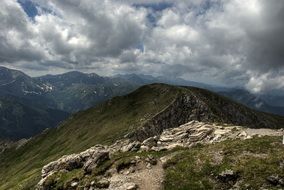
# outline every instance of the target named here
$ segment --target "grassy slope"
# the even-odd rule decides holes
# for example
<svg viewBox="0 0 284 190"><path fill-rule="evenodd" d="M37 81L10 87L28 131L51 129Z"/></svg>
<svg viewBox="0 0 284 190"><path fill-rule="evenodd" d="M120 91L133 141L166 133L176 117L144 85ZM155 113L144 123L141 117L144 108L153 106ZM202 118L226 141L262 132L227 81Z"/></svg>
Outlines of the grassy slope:
<svg viewBox="0 0 284 190"><path fill-rule="evenodd" d="M185 150L176 156L167 164L165 178L165 190L192 189L229 189L233 186L228 183L224 182L217 179L218 174L227 169L230 169L239 174L239 185L240 189L259 189L263 186L268 189L275 189L266 180L267 177L271 175L277 175L284 176L284 168L279 165L284 161L284 147L281 142L281 137L261 137L243 141L237 140L231 140L207 146L198 146L189 150Z"/></svg>
<svg viewBox="0 0 284 190"><path fill-rule="evenodd" d="M156 85L143 86L138 90L126 96L117 97L95 108L92 108L74 115L70 118L57 129L50 130L50 131L34 138L24 146L17 150L11 150L0 155L0 189L22 189L31 187L39 181L40 173L42 166L58 158L63 155L82 151L98 143L102 143L109 144L122 137L128 132L140 126L146 121L169 105L177 96L180 93L186 93L186 88L178 88L166 85ZM231 102L230 100L214 96L207 91L191 88L190 90L200 97L207 96L206 100L208 104L213 101L217 102L222 100ZM220 110L213 108L217 106L211 105L213 110L218 114ZM248 109L239 105L241 109Z"/></svg>
<svg viewBox="0 0 284 190"><path fill-rule="evenodd" d="M6 189L27 188L32 186L39 181L41 167L53 160L63 155L81 151L86 149L97 143L111 143L120 138L130 130L141 125L146 120L160 111L173 101L178 91L177 89L166 86L161 87L162 89L158 86L149 86L140 88L139 92L135 92L123 97L117 97L95 108L90 109L86 111L77 113L58 128L50 131L35 138L27 144L16 151L12 150L4 154L0 155L0 189Z"/></svg>

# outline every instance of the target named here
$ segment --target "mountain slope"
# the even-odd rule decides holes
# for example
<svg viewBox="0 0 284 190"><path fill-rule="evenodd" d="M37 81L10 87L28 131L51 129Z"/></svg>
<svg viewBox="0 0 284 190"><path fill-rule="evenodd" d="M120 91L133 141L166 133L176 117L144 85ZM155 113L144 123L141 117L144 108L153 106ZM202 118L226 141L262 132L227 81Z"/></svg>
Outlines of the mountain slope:
<svg viewBox="0 0 284 190"><path fill-rule="evenodd" d="M36 78L35 79L41 83L45 84L53 88L49 92L45 93L45 97L46 97L54 102L56 106L55 108L67 111L68 112L74 112L86 109L96 105L115 96L127 94L138 87L131 82L118 78L114 78L102 77L98 75L93 73L89 74L74 71L58 75L48 75Z"/></svg>
<svg viewBox="0 0 284 190"><path fill-rule="evenodd" d="M17 150L10 149L0 155L0 189L6 189L20 187L33 187L39 180L41 167L63 155L82 151L98 143L109 144L125 136L135 139L142 140L151 135L159 134L163 129L175 127L191 120L208 121L255 127L263 127L280 128L284 122L284 118L255 111L209 91L196 88L186 87L177 87L161 84L154 84L142 87L128 95L114 98L96 107L75 114L60 126L34 138L26 144Z"/></svg>
<svg viewBox="0 0 284 190"><path fill-rule="evenodd" d="M23 138L28 138L34 135L39 133L43 130L47 128L51 128L56 126L59 122L67 118L68 114L65 112L57 110L40 108L36 108L22 104L16 98L9 96L11 97L0 97L0 139L4 139L17 140Z"/></svg>
<svg viewBox="0 0 284 190"><path fill-rule="evenodd" d="M4 96L8 95L24 99L27 101L30 100L29 103L35 103L34 101L39 99L40 97L41 99L41 106L44 102L42 97L43 96L41 95L50 90L49 87L35 80L31 77L27 75L20 71L6 68L4 67L0 67L0 95ZM40 102L35 102L38 103Z"/></svg>

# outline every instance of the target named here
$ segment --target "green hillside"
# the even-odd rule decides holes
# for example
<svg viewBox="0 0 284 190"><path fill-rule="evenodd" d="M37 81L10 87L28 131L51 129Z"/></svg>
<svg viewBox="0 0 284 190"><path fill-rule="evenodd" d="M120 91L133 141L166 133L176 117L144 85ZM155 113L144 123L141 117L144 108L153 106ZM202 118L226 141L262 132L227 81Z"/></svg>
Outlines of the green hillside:
<svg viewBox="0 0 284 190"><path fill-rule="evenodd" d="M175 190L190 189L194 190L203 189L247 189L251 190L258 189L282 189L281 186L273 185L267 180L270 176L274 176L278 175L283 177L284 171L282 164L284 159L284 148L281 142L281 137L272 137L266 136L240 141L239 139L226 141L206 146L202 145L197 146L190 149L178 151L176 156L169 161L165 167L165 190ZM234 172L231 176L227 178L220 176L221 173L228 170Z"/></svg>
<svg viewBox="0 0 284 190"><path fill-rule="evenodd" d="M63 155L82 151L98 143L109 144L122 137L127 134L134 134L131 137L135 138L135 133L136 129L141 129L142 126L148 126L154 132L158 132L167 127L175 127L183 123L193 119L204 121L210 121L255 127L268 127L279 128L284 123L283 118L254 111L244 106L205 90L194 88L177 87L161 84L154 84L142 87L128 95L114 98L96 107L75 114L56 129L52 129L36 137L20 148L16 150L11 149L1 154L0 155L0 189L28 189L34 186L40 180L40 171L42 166L58 158ZM165 124L161 124L161 118ZM143 132L141 134L145 136Z"/></svg>

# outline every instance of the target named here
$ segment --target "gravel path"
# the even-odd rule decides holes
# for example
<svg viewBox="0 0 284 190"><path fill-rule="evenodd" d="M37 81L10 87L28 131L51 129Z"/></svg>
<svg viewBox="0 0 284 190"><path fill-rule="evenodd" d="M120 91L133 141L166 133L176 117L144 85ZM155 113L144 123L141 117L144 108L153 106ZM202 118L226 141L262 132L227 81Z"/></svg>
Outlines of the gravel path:
<svg viewBox="0 0 284 190"><path fill-rule="evenodd" d="M146 168L145 163L141 163L141 164L135 167L136 171L132 173L126 173L128 174L122 173L113 175L110 180L111 185L110 185L109 189L121 190L125 190L126 189L133 184L137 185L139 190L161 190L162 188L163 175L164 173L161 162L158 162L156 166L151 166L151 168Z"/></svg>

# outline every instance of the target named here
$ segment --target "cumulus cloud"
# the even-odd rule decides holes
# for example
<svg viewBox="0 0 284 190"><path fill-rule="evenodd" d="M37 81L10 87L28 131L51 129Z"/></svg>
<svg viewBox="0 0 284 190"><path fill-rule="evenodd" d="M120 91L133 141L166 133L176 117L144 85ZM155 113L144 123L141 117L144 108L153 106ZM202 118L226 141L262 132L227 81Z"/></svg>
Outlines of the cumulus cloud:
<svg viewBox="0 0 284 190"><path fill-rule="evenodd" d="M132 72L157 75L170 75L202 82L232 86L242 86L256 93L268 91L273 88L284 89L284 40L281 36L284 31L284 2L277 0L200 0L184 1L162 0L79 0L56 0L50 1L36 0L25 0L32 2L38 13L32 18L16 0L4 0L0 9L0 64L5 65L10 65L37 75L46 72L63 71L73 69L104 74L128 73Z"/></svg>

